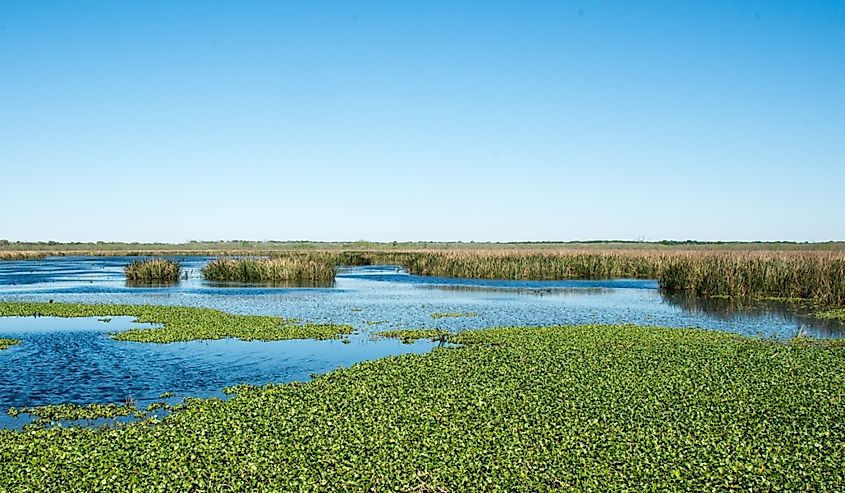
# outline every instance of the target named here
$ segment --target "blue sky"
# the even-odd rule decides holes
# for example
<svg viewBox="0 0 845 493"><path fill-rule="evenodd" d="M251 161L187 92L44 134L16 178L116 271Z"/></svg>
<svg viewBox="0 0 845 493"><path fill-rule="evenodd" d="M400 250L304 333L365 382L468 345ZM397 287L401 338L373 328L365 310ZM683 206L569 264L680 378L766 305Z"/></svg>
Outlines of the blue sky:
<svg viewBox="0 0 845 493"><path fill-rule="evenodd" d="M430 240L498 241L598 239L845 240L845 2L413 2L107 1L48 2L0 1L0 239L73 241L183 241L191 239Z"/></svg>

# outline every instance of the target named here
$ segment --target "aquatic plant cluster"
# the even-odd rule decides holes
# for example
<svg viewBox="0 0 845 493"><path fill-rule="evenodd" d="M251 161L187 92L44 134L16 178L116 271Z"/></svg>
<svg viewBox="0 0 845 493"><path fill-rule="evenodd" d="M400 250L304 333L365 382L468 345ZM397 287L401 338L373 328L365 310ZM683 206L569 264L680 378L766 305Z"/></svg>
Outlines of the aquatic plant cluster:
<svg viewBox="0 0 845 493"><path fill-rule="evenodd" d="M261 282L276 282L293 281L303 283L332 283L335 275L335 264L327 262L320 258L305 256L288 256L269 258L241 258L221 257L212 261L202 269L202 274L206 279L214 281Z"/></svg>
<svg viewBox="0 0 845 493"><path fill-rule="evenodd" d="M161 420L152 418L114 429L57 428L24 432L0 431L0 491L219 491L538 491L561 490L598 491L841 491L845 483L845 348L832 346L781 343L707 331L626 326L507 328L465 332L451 339L462 346L437 349L428 354L391 357L332 372L307 383L235 388L231 400L198 399Z"/></svg>
<svg viewBox="0 0 845 493"><path fill-rule="evenodd" d="M330 339L354 332L353 327L348 325L303 323L271 316L238 315L207 308L176 306L138 305L111 305L107 304L93 305L65 303L46 303L0 302L0 316L41 316L74 317L131 316L139 323L162 324L161 328L135 328L111 334L114 339L138 342L167 343L180 341L237 338L244 340Z"/></svg>
<svg viewBox="0 0 845 493"><path fill-rule="evenodd" d="M17 339L4 338L0 338L0 350L4 350L9 348L9 347L20 344L21 341Z"/></svg>
<svg viewBox="0 0 845 493"><path fill-rule="evenodd" d="M37 424L41 425L50 422L78 420L94 420L102 418L112 418L122 416L129 416L139 411L133 403L118 404L114 403L104 404L93 403L84 406L71 403L63 403L65 404L47 405L34 407L10 408L6 411L9 416L14 417L25 414L38 418Z"/></svg>
<svg viewBox="0 0 845 493"><path fill-rule="evenodd" d="M720 295L734 297L771 297L789 299L807 299L824 305L837 306L845 305L845 254L788 254L780 253L756 254L747 253L743 254L712 254L704 256L690 255L675 256L661 268L659 278L663 289L689 291L701 296Z"/></svg>
<svg viewBox="0 0 845 493"><path fill-rule="evenodd" d="M411 344L417 340L422 339L426 339L432 341L436 341L447 342L450 336L454 337L454 334L442 329L398 329L379 332L377 336L398 339L405 344Z"/></svg>
<svg viewBox="0 0 845 493"><path fill-rule="evenodd" d="M771 252L621 250L547 251L468 250L431 252L295 252L284 255L295 258L316 258L335 265L393 264L402 266L412 274L443 277L534 280L635 278L659 280L661 287L668 290L687 291L698 295L763 298L803 299L829 306L845 306L845 252Z"/></svg>
<svg viewBox="0 0 845 493"><path fill-rule="evenodd" d="M175 282L179 281L182 272L180 263L173 260L162 258L151 258L134 261L125 266L124 271L127 280L135 282Z"/></svg>

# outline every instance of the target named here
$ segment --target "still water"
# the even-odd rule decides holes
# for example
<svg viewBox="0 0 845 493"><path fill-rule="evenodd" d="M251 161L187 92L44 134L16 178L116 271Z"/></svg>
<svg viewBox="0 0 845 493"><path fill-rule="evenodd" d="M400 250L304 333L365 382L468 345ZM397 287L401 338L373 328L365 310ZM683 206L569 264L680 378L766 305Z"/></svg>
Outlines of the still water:
<svg viewBox="0 0 845 493"><path fill-rule="evenodd" d="M394 340L372 337L381 329L438 327L461 330L493 326L606 323L627 323L680 327L699 327L766 337L790 337L801 334L822 338L845 336L843 323L814 320L797 307L771 303L738 306L726 300L705 300L663 293L653 280L563 281L512 281L472 280L414 276L390 265L342 269L332 286L308 288L214 284L200 279L199 270L210 259L201 257L180 258L189 277L172 286L128 286L123 277L122 266L137 258L115 257L58 257L38 260L0 262L0 301L47 301L89 303L163 304L211 307L235 313L273 315L310 321L352 324L358 331L346 345L341 340L257 342L230 340L156 344L113 341L107 333L137 325L128 317L63 319L0 317L0 336L21 339L22 344L0 352L0 409L58 403L122 402L130 397L142 405L153 401L165 391L182 396L219 396L223 387L244 383L263 383L307 380L309 375L395 354L428 352L435 345L425 340L408 346ZM476 313L474 317L432 318L435 312ZM8 417L1 415L0 426L12 426Z"/></svg>

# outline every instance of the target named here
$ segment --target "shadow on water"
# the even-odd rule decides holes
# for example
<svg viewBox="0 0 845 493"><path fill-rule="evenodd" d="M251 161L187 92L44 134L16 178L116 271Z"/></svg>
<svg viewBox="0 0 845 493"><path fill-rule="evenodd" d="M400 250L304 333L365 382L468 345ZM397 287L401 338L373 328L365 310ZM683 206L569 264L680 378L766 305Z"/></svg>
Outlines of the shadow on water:
<svg viewBox="0 0 845 493"><path fill-rule="evenodd" d="M126 280L125 286L129 288L165 288L178 286L180 282L179 280L169 281L134 281Z"/></svg>
<svg viewBox="0 0 845 493"><path fill-rule="evenodd" d="M518 288L491 286L453 285L422 285L418 288L448 292L463 293L486 293L509 294L523 296L593 296L611 293L611 288L594 287L574 288Z"/></svg>
<svg viewBox="0 0 845 493"><path fill-rule="evenodd" d="M335 280L325 281L297 280L266 282L261 282L211 281L203 280L201 285L211 288L331 288L335 286Z"/></svg>
<svg viewBox="0 0 845 493"><path fill-rule="evenodd" d="M758 317L775 317L795 325L795 335L810 335L814 337L833 338L845 337L845 322L836 320L822 319L813 316L813 309L803 304L763 300L744 300L725 298L702 298L686 293L680 293L661 290L661 295L666 303L691 313L701 313L720 320L727 321Z"/></svg>

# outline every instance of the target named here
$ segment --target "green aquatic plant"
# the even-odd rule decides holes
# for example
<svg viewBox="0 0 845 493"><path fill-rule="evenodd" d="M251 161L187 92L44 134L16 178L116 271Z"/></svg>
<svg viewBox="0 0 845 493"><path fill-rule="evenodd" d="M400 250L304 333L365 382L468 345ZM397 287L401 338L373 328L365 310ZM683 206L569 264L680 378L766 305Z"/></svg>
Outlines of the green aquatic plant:
<svg viewBox="0 0 845 493"><path fill-rule="evenodd" d="M17 339L4 338L0 338L0 350L4 350L9 348L9 347L17 345L21 343L21 341Z"/></svg>
<svg viewBox="0 0 845 493"><path fill-rule="evenodd" d="M61 303L0 302L0 316L39 316L75 317L132 316L139 323L162 324L161 328L134 328L110 334L114 339L126 341L158 343L167 343L180 341L237 338L244 340L330 339L353 332L354 328L348 325L300 323L272 316L238 315L207 308L176 306L138 305L96 305Z"/></svg>
<svg viewBox="0 0 845 493"><path fill-rule="evenodd" d="M116 429L50 429L19 432L0 429L0 491L399 491L840 491L845 483L845 348L822 343L811 346L756 339L709 331L628 326L582 326L578 327L516 327L464 332L453 337L460 347L439 348L428 354L395 356L331 372L306 383L229 387L230 399L192 399L161 420L145 420Z"/></svg>
<svg viewBox="0 0 845 493"><path fill-rule="evenodd" d="M471 318L479 316L476 312L436 312L431 314L431 317L435 319L448 318Z"/></svg>
<svg viewBox="0 0 845 493"><path fill-rule="evenodd" d="M657 279L663 289L690 292L698 295L756 299L807 300L827 306L837 307L845 305L845 255L840 251L803 251L699 250L663 249L653 246L649 249L504 249L479 249L420 251L390 251L380 250L353 252L337 252L327 251L278 253L273 258L321 261L336 266L382 264L398 265L415 275L463 278L534 280L589 279Z"/></svg>
<svg viewBox="0 0 845 493"><path fill-rule="evenodd" d="M661 287L668 290L687 291L700 296L726 296L734 298L772 299L794 301L807 300L821 305L835 307L845 305L845 255L831 253L724 253L685 255L675 255L668 260L661 270L659 278Z"/></svg>
<svg viewBox="0 0 845 493"><path fill-rule="evenodd" d="M405 344L411 344L416 341L422 339L438 342L447 342L452 334L450 332L440 329L398 329L400 330L383 331L378 333L377 336L398 339Z"/></svg>
<svg viewBox="0 0 845 493"><path fill-rule="evenodd" d="M206 279L214 281L258 282L291 282L314 283L333 283L335 272L335 265L318 258L313 258L302 256L295 257L265 258L236 258L220 257L207 264L202 270L202 274Z"/></svg>
<svg viewBox="0 0 845 493"><path fill-rule="evenodd" d="M132 401L120 404L113 403L103 404L96 403L84 405L69 403L31 407L9 408L7 414L12 417L17 417L23 414L27 414L43 422L69 421L84 420L94 420L104 418L112 418L136 414L138 410Z"/></svg>
<svg viewBox="0 0 845 493"><path fill-rule="evenodd" d="M134 261L124 267L125 276L128 281L144 283L157 282L167 282L169 283L178 282L181 276L181 263L172 260L163 258L151 258Z"/></svg>

